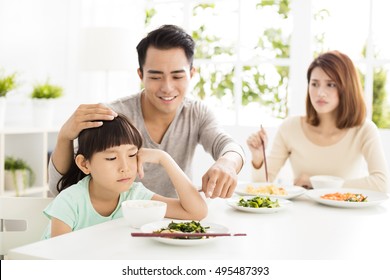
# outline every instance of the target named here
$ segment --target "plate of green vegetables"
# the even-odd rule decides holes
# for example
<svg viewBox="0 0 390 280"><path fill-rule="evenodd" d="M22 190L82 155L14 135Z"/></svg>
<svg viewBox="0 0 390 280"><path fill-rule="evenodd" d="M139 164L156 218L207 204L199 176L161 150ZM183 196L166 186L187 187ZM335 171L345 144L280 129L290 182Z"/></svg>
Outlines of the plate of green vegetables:
<svg viewBox="0 0 390 280"><path fill-rule="evenodd" d="M285 209L294 203L285 199L265 197L255 196L240 196L238 197L234 197L227 200L228 205L240 211L263 214L274 213L278 212L281 210Z"/></svg>

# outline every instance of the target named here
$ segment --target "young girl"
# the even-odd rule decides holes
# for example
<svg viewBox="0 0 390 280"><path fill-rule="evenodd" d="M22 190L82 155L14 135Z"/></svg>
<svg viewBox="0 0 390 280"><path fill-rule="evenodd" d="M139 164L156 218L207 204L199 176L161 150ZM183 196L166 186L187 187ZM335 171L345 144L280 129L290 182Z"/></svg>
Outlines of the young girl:
<svg viewBox="0 0 390 280"><path fill-rule="evenodd" d="M43 212L51 219L51 224L44 238L49 238L114 219L122 217L121 202L125 200L135 199L154 200L162 201L167 203L166 217L178 219L201 220L207 215L207 206L205 202L189 179L170 156L162 150L141 148L142 144L142 138L139 132L122 114L111 121L105 121L101 127L83 130L78 137L78 150L74 161L68 173L63 176L56 187L60 193ZM178 199L164 197L154 193L147 189L140 183L134 182L137 172L141 179L144 175L142 166L144 162L162 165L171 179L178 195Z"/></svg>
<svg viewBox="0 0 390 280"><path fill-rule="evenodd" d="M311 187L309 177L315 175L333 175L345 178L344 187L368 189L384 192L389 191L389 179L387 165L377 127L372 121L366 119L366 108L359 76L353 63L348 56L337 51L330 51L319 56L310 65L307 72L307 79L306 116L296 116L286 119L281 125L275 138L271 152L267 158L268 175L271 181L275 179L280 169L289 158L294 176L294 185ZM263 160L262 148L263 142L267 143L267 135L263 129L249 136L247 143L252 154L253 176L256 181L264 181Z"/></svg>

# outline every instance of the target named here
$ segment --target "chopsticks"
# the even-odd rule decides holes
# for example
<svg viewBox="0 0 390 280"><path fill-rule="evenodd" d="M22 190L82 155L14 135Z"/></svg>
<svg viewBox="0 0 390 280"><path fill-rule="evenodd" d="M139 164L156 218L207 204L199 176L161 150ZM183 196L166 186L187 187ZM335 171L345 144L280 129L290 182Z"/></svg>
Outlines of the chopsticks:
<svg viewBox="0 0 390 280"><path fill-rule="evenodd" d="M269 182L268 177L268 171L267 166L266 155L264 142L261 138L262 144L262 148L264 161L265 173L266 178L266 182ZM260 127L261 127L261 130L263 130L262 124Z"/></svg>
<svg viewBox="0 0 390 280"><path fill-rule="evenodd" d="M213 237L232 236L230 237L239 236L246 236L246 233L150 233L134 232L130 234L133 237L160 237L181 238L185 238L190 237L188 238L195 237Z"/></svg>

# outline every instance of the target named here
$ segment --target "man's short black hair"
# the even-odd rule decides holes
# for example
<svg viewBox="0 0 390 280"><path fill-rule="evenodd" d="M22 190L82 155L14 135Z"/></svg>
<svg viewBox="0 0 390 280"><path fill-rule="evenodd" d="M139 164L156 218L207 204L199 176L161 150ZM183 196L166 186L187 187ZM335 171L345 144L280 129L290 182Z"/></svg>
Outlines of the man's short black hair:
<svg viewBox="0 0 390 280"><path fill-rule="evenodd" d="M191 68L192 68L195 45L194 39L181 28L175 25L164 25L148 33L146 37L141 40L137 46L138 57L139 67L143 74L143 66L146 60L146 55L147 49L151 46L161 50L166 50L174 48L182 48L184 51Z"/></svg>

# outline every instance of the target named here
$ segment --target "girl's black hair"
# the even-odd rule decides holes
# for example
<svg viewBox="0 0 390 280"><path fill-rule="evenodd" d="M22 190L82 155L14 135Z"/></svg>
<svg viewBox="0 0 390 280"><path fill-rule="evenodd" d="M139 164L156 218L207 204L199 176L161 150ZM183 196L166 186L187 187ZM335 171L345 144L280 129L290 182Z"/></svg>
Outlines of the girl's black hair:
<svg viewBox="0 0 390 280"><path fill-rule="evenodd" d="M78 150L75 156L80 154L84 156L86 160L91 159L92 155L98 152L100 152L112 147L119 146L125 144L130 144L135 145L139 150L142 146L142 136L138 130L124 115L118 114L118 116L111 121L103 121L103 126L83 130L79 135L78 140ZM77 183L80 180L86 176L78 167L74 159L69 170L60 180L57 184L57 190L60 192L72 185Z"/></svg>

